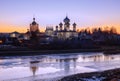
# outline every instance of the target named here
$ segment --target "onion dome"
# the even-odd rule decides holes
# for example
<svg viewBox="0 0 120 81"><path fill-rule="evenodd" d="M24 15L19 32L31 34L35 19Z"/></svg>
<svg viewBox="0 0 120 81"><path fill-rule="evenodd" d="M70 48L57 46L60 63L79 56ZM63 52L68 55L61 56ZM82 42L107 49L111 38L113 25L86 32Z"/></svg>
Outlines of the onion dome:
<svg viewBox="0 0 120 81"><path fill-rule="evenodd" d="M62 26L63 25L62 22L58 25Z"/></svg>
<svg viewBox="0 0 120 81"><path fill-rule="evenodd" d="M55 27L58 28L58 26Z"/></svg>
<svg viewBox="0 0 120 81"><path fill-rule="evenodd" d="M73 26L76 26L76 23L73 23Z"/></svg>
<svg viewBox="0 0 120 81"><path fill-rule="evenodd" d="M65 24L67 22L70 22L70 20L66 15L66 18L64 20Z"/></svg>

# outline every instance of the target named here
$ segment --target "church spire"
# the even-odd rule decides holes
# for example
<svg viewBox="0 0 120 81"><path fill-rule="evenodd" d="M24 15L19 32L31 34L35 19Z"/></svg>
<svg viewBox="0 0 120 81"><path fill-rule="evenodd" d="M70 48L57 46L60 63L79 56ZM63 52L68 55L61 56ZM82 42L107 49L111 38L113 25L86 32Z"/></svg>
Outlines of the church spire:
<svg viewBox="0 0 120 81"><path fill-rule="evenodd" d="M35 21L35 14L33 14L33 21Z"/></svg>

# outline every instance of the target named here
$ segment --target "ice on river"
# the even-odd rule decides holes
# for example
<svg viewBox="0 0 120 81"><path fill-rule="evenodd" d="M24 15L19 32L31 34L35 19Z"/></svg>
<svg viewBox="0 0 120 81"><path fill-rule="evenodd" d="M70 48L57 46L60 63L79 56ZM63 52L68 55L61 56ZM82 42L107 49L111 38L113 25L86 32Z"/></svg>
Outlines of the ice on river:
<svg viewBox="0 0 120 81"><path fill-rule="evenodd" d="M24 56L18 57L20 56L12 57L5 57L0 59L0 81L4 80L5 81L32 81L36 80L43 81L41 80L48 81L55 79L54 80L54 81L61 78L62 77L74 74L81 73L89 72L100 71L117 68L120 68L120 55L104 55L101 53L73 53L71 54L61 54L57 55L57 54L52 55L48 55L30 56Z"/></svg>

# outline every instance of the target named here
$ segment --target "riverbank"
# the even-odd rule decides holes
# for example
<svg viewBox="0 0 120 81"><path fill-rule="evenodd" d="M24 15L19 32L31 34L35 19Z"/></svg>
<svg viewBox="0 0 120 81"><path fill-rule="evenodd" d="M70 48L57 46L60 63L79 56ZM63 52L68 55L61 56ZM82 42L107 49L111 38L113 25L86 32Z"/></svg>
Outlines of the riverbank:
<svg viewBox="0 0 120 81"><path fill-rule="evenodd" d="M68 53L75 53L88 52L101 52L104 50L100 49L73 49L69 50L31 50L33 51L29 50L19 50L21 51L17 50L18 51L11 50L7 51L9 50L5 51L0 51L0 56L23 56L36 55L50 54L56 54L65 53L63 54Z"/></svg>
<svg viewBox="0 0 120 81"><path fill-rule="evenodd" d="M110 47L106 46L108 47L103 46L105 47L90 49L69 49L63 50L65 49L55 50L36 50L30 49L23 47L12 48L8 48L0 49L0 56L23 56L36 55L51 54L56 54L65 53L63 54L68 53L74 53L89 52L102 52L107 55L110 54L120 54L120 47L112 46L114 47Z"/></svg>
<svg viewBox="0 0 120 81"><path fill-rule="evenodd" d="M65 77L57 81L120 81L120 68L117 69L107 70L106 71L98 72L87 73L77 74Z"/></svg>
<svg viewBox="0 0 120 81"><path fill-rule="evenodd" d="M98 48L94 49L96 48L92 49L71 49L61 50L63 49L59 50L35 50L26 48L22 48L21 47L17 48L13 48L7 49L9 48L5 49L0 49L0 56L23 56L36 55L51 54L56 54L65 53L63 54L68 53L74 53L89 52L102 52L106 54L107 55L112 53L111 50L115 52L116 52L115 50L117 50L117 53L118 55L120 52L120 48L118 47L104 47ZM118 51L119 49L119 53Z"/></svg>

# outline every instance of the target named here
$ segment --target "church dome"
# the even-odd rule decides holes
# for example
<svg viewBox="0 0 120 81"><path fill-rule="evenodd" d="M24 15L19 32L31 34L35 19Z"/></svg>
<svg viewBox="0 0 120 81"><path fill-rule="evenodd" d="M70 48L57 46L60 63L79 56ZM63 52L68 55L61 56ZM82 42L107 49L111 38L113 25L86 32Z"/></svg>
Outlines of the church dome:
<svg viewBox="0 0 120 81"><path fill-rule="evenodd" d="M32 23L32 25L36 25L37 24L34 20Z"/></svg>
<svg viewBox="0 0 120 81"><path fill-rule="evenodd" d="M65 17L64 22L70 22L70 20L66 15L66 19Z"/></svg>
<svg viewBox="0 0 120 81"><path fill-rule="evenodd" d="M76 26L76 23L74 21L73 25Z"/></svg>
<svg viewBox="0 0 120 81"><path fill-rule="evenodd" d="M63 25L61 21L59 25L62 26Z"/></svg>

